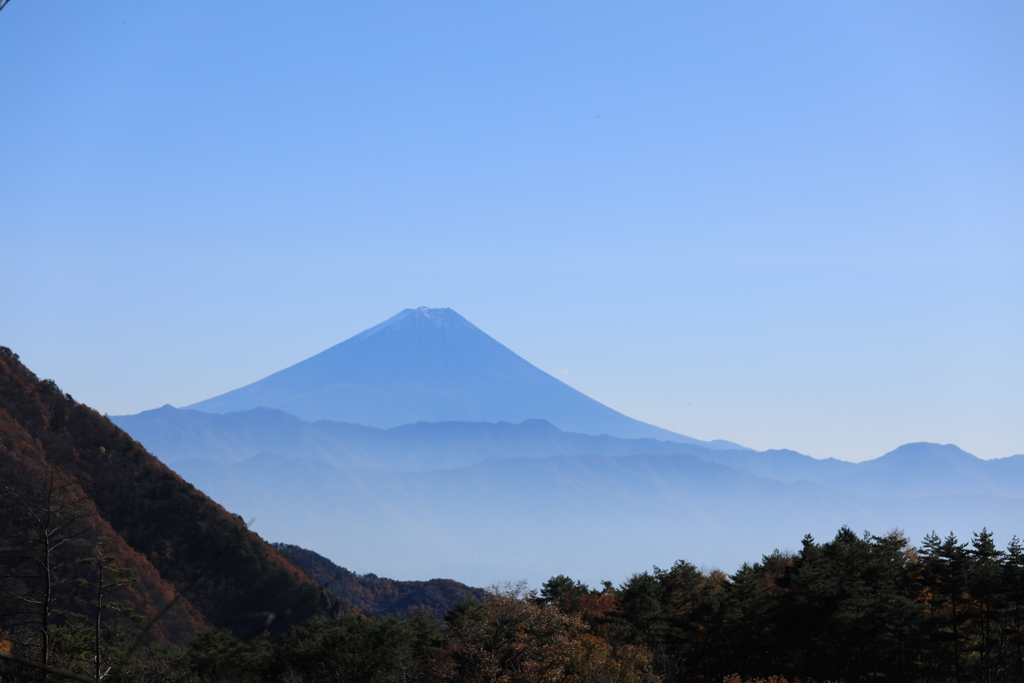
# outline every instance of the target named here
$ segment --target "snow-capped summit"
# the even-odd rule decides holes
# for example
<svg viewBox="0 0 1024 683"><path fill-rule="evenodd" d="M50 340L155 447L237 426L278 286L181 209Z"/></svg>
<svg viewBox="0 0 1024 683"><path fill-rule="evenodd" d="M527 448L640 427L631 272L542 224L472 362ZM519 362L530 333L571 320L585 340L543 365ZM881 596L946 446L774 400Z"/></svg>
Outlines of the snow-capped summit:
<svg viewBox="0 0 1024 683"><path fill-rule="evenodd" d="M385 428L421 421L434 422L444 421L517 422L535 418L544 419L567 431L703 443L633 419L595 401L525 361L449 308L419 308L406 310L313 357L246 386L188 407L206 412L227 413L260 407L277 408L307 420L329 419Z"/></svg>

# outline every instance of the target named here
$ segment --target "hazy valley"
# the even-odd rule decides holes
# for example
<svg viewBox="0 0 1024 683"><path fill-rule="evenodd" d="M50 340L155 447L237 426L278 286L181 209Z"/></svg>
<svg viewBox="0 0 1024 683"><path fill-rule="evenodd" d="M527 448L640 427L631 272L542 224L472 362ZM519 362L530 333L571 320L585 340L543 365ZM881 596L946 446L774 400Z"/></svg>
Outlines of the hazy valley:
<svg viewBox="0 0 1024 683"><path fill-rule="evenodd" d="M532 366L450 309L410 309L312 358L248 386L184 409L164 408L112 419L161 459L269 539L308 547L354 570L408 579L448 577L475 585L522 579L537 583L560 571L590 582L625 580L639 562L663 565L682 557L705 567L733 571L745 560L780 549L794 549L805 533L827 538L843 524L857 530L901 530L916 542L932 531L965 535L984 526L1007 541L1024 511L1024 455L985 462L951 445L909 444L864 463L817 459L791 451L756 452L724 440L704 442L636 422L588 398ZM366 416L370 424L296 417L285 408L302 409L305 416ZM589 424L590 434L572 430Z"/></svg>

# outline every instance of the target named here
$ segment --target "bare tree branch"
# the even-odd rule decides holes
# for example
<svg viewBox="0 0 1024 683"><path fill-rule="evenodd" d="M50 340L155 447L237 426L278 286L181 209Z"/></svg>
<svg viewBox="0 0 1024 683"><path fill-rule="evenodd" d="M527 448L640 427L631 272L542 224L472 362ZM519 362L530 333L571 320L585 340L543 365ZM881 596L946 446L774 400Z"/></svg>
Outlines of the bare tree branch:
<svg viewBox="0 0 1024 683"><path fill-rule="evenodd" d="M6 660L47 673L57 675L68 679L85 683L95 683L94 679L82 677L76 674L69 673L54 667L6 653L0 651L0 659ZM37 676L22 674L17 674L21 677L28 677L43 680L44 676Z"/></svg>

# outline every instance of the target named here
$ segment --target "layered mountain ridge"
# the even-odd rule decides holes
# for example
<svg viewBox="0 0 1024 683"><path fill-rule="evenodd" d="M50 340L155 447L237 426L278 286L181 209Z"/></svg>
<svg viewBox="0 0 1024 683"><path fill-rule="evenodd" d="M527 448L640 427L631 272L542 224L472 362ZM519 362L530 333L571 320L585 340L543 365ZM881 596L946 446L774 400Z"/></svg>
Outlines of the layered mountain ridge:
<svg viewBox="0 0 1024 683"><path fill-rule="evenodd" d="M568 573L592 582L623 579L640 558L667 565L679 557L729 570L754 554L793 547L805 533L826 538L841 526L881 533L899 527L918 542L929 532L968 534L985 526L1008 539L1024 511L1024 455L984 461L950 444L909 443L875 459L857 463L811 457L792 451L723 450L657 439L627 439L571 433L539 419L518 423L417 423L384 430L328 421L306 422L281 411L261 409L221 415L166 408L117 420L204 490L256 519L256 528L270 538L286 538L361 571L383 571L400 578L444 574L475 585L524 578L540 582L555 573Z"/></svg>
<svg viewBox="0 0 1024 683"><path fill-rule="evenodd" d="M536 584L559 572L591 582L624 580L640 561L666 567L679 558L731 572L749 557L797 547L804 534L827 539L841 526L881 533L898 528L916 543L933 531L966 537L985 526L1004 542L1020 532L1019 521L1024 513L1024 477L1011 458L998 461L971 460L970 476L941 471L901 492L899 482L913 481L912 472L889 472L897 481L890 486L872 475L872 467L848 462L844 472L822 471L813 480L815 461L798 464L793 454L763 452L760 469L734 457L750 453L706 450L703 454L575 455L493 458L454 468L413 471L343 468L321 459L263 453L229 466L194 460L177 463L178 470L217 497L257 518L256 527L270 538L286 538L361 571L382 571L399 578L438 574L476 585L525 578Z"/></svg>
<svg viewBox="0 0 1024 683"><path fill-rule="evenodd" d="M259 408L235 413L215 414L168 406L134 415L112 417L113 421L150 447L165 462L173 465L190 460L204 460L230 465L262 453L322 459L340 467L357 467L390 471L425 470L462 466L491 458L557 456L583 454L623 455L644 453L741 452L710 448L701 445L648 438L628 439L606 435L591 435L563 431L546 420L534 419L515 424L507 422L421 422L384 429L327 420L308 422L277 409Z"/></svg>

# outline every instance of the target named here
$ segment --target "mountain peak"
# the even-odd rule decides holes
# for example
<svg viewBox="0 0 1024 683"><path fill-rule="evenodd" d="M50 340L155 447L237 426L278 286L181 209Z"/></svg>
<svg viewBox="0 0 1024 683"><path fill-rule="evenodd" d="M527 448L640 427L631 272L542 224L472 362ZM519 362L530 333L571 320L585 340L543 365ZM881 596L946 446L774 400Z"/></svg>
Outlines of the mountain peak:
<svg viewBox="0 0 1024 683"><path fill-rule="evenodd" d="M277 408L309 421L332 420L386 428L423 421L516 422L543 418L563 430L588 434L606 434L628 438L647 437L686 442L703 443L633 419L595 401L534 366L491 337L450 308L421 307L406 309L390 318L314 356L249 385L188 407L197 410L216 413L238 412L260 407Z"/></svg>
<svg viewBox="0 0 1024 683"><path fill-rule="evenodd" d="M349 341L369 338L384 330L406 328L417 325L443 327L457 327L464 326L476 329L469 321L450 308L431 308L422 306L415 309L411 308L405 309L392 317L354 336Z"/></svg>
<svg viewBox="0 0 1024 683"><path fill-rule="evenodd" d="M461 318L461 317L450 308L430 308L425 306L421 306L415 309L416 312L429 318L433 315L438 315L453 314Z"/></svg>
<svg viewBox="0 0 1024 683"><path fill-rule="evenodd" d="M446 320L456 320L465 321L465 319L451 308L433 308L425 306L421 306L416 308L411 308L405 309L383 323L385 325L393 321L397 321L410 316L419 317L429 320L440 322Z"/></svg>
<svg viewBox="0 0 1024 683"><path fill-rule="evenodd" d="M901 462L930 463L938 461L959 462L971 462L979 459L975 456L965 451L953 444L941 444L926 442L915 442L902 445L877 459L877 461L894 462Z"/></svg>
<svg viewBox="0 0 1024 683"><path fill-rule="evenodd" d="M449 326L453 325L475 327L467 320L462 316L450 308L430 308L425 306L414 309L407 309L408 314L400 320L407 322L416 321L427 322L439 326Z"/></svg>

